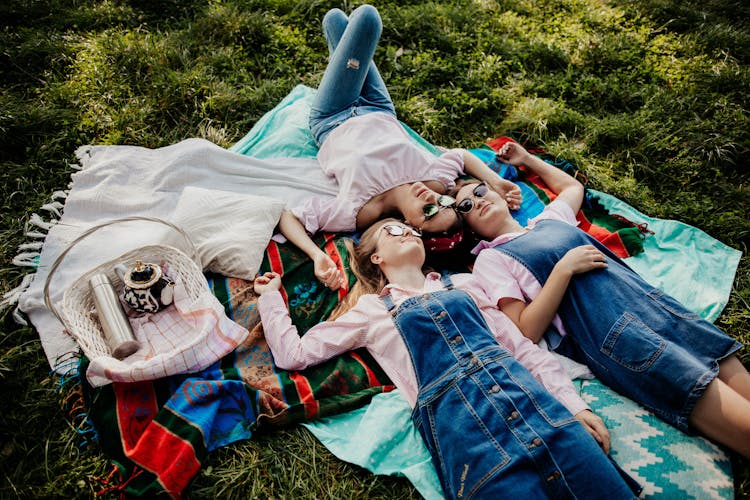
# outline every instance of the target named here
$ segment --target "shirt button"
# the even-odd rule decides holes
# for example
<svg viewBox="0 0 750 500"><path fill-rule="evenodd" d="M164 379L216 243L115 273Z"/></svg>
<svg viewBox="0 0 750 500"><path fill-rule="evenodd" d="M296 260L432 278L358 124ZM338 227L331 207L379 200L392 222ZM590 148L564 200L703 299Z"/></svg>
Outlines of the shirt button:
<svg viewBox="0 0 750 500"><path fill-rule="evenodd" d="M496 384L492 386L490 390L491 393L496 393L500 391L500 386L497 384Z"/></svg>
<svg viewBox="0 0 750 500"><path fill-rule="evenodd" d="M539 438L535 438L532 442L530 446L528 447L533 448L543 445L542 444L542 440Z"/></svg>
<svg viewBox="0 0 750 500"><path fill-rule="evenodd" d="M516 411L514 411L509 415L508 420L514 420L518 418L519 417L519 413Z"/></svg>
<svg viewBox="0 0 750 500"><path fill-rule="evenodd" d="M555 470L546 480L549 482L560 479L561 475L560 471Z"/></svg>
<svg viewBox="0 0 750 500"><path fill-rule="evenodd" d="M454 337L453 340L454 343L460 343L462 341L462 337L459 335L458 335Z"/></svg>
<svg viewBox="0 0 750 500"><path fill-rule="evenodd" d="M422 295L422 299L426 300L429 299L430 295L427 293L426 293Z"/></svg>
<svg viewBox="0 0 750 500"><path fill-rule="evenodd" d="M437 316L438 319L442 319L447 315L446 311L441 311Z"/></svg>
<svg viewBox="0 0 750 500"><path fill-rule="evenodd" d="M479 363L479 359L475 356L471 356L473 357L470 360L470 365L477 365Z"/></svg>

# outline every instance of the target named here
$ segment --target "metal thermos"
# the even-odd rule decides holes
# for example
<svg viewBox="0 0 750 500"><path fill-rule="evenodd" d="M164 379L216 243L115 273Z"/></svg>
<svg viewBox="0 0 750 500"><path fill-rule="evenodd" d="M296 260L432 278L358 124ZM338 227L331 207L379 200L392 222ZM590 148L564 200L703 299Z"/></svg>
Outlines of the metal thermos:
<svg viewBox="0 0 750 500"><path fill-rule="evenodd" d="M134 335L129 321L109 279L105 274L96 274L89 280L99 321L104 332L106 342L110 348L114 358L122 359L136 352L140 345Z"/></svg>

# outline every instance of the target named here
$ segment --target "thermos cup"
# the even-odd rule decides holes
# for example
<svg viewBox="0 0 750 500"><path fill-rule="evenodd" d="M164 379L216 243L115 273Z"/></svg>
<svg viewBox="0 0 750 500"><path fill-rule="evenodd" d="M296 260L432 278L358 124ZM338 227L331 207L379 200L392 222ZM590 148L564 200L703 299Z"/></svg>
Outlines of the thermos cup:
<svg viewBox="0 0 750 500"><path fill-rule="evenodd" d="M109 279L105 274L96 274L89 280L99 321L104 332L106 343L110 348L113 358L122 359L136 352L140 345L135 338L129 321Z"/></svg>

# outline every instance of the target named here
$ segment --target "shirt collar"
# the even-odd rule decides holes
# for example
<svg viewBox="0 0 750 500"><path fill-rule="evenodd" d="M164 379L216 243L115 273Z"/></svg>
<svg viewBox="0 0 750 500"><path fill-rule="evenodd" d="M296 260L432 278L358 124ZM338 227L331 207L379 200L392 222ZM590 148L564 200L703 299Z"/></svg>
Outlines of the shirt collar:
<svg viewBox="0 0 750 500"><path fill-rule="evenodd" d="M531 222L524 230L517 232L512 232L503 234L497 237L490 241L484 240L480 241L471 251L472 254L477 255L483 250L487 248L492 248L508 241L527 232L527 229L530 229L534 226Z"/></svg>
<svg viewBox="0 0 750 500"><path fill-rule="evenodd" d="M477 255L483 250L487 248L491 248L496 246L512 238L512 233L508 234L504 234L497 237L490 241L485 240L481 240L471 251L472 254Z"/></svg>
<svg viewBox="0 0 750 500"><path fill-rule="evenodd" d="M388 283L380 292L379 296L384 296L393 293L390 291L394 290L400 293L418 293L423 291L427 288L429 283L441 280L441 275L436 272L430 272L426 275L424 284L422 290L410 290L402 288L397 285Z"/></svg>

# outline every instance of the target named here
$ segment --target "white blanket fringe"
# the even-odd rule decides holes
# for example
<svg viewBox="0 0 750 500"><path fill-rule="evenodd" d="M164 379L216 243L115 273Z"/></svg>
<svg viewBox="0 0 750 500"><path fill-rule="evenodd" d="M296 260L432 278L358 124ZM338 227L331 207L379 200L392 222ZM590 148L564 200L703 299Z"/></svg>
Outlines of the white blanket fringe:
<svg viewBox="0 0 750 500"><path fill-rule="evenodd" d="M57 223L57 219L52 219L51 218L49 222L45 222L39 214L33 213L27 223L35 226L47 231Z"/></svg>
<svg viewBox="0 0 750 500"><path fill-rule="evenodd" d="M40 207L40 209L49 212L51 217L47 222L37 213L33 213L25 225L26 230L24 235L28 241L19 245L17 254L12 260L13 265L25 268L37 268L44 241L50 228L57 224L64 208L64 200L68 197L69 190L59 190L53 192L50 197L52 201ZM36 276L36 272L27 272L19 285L5 293L0 304L0 310L17 305L20 297L29 287ZM27 327L28 323L16 306L13 312L13 318L16 323ZM30 229L30 225L41 230Z"/></svg>

